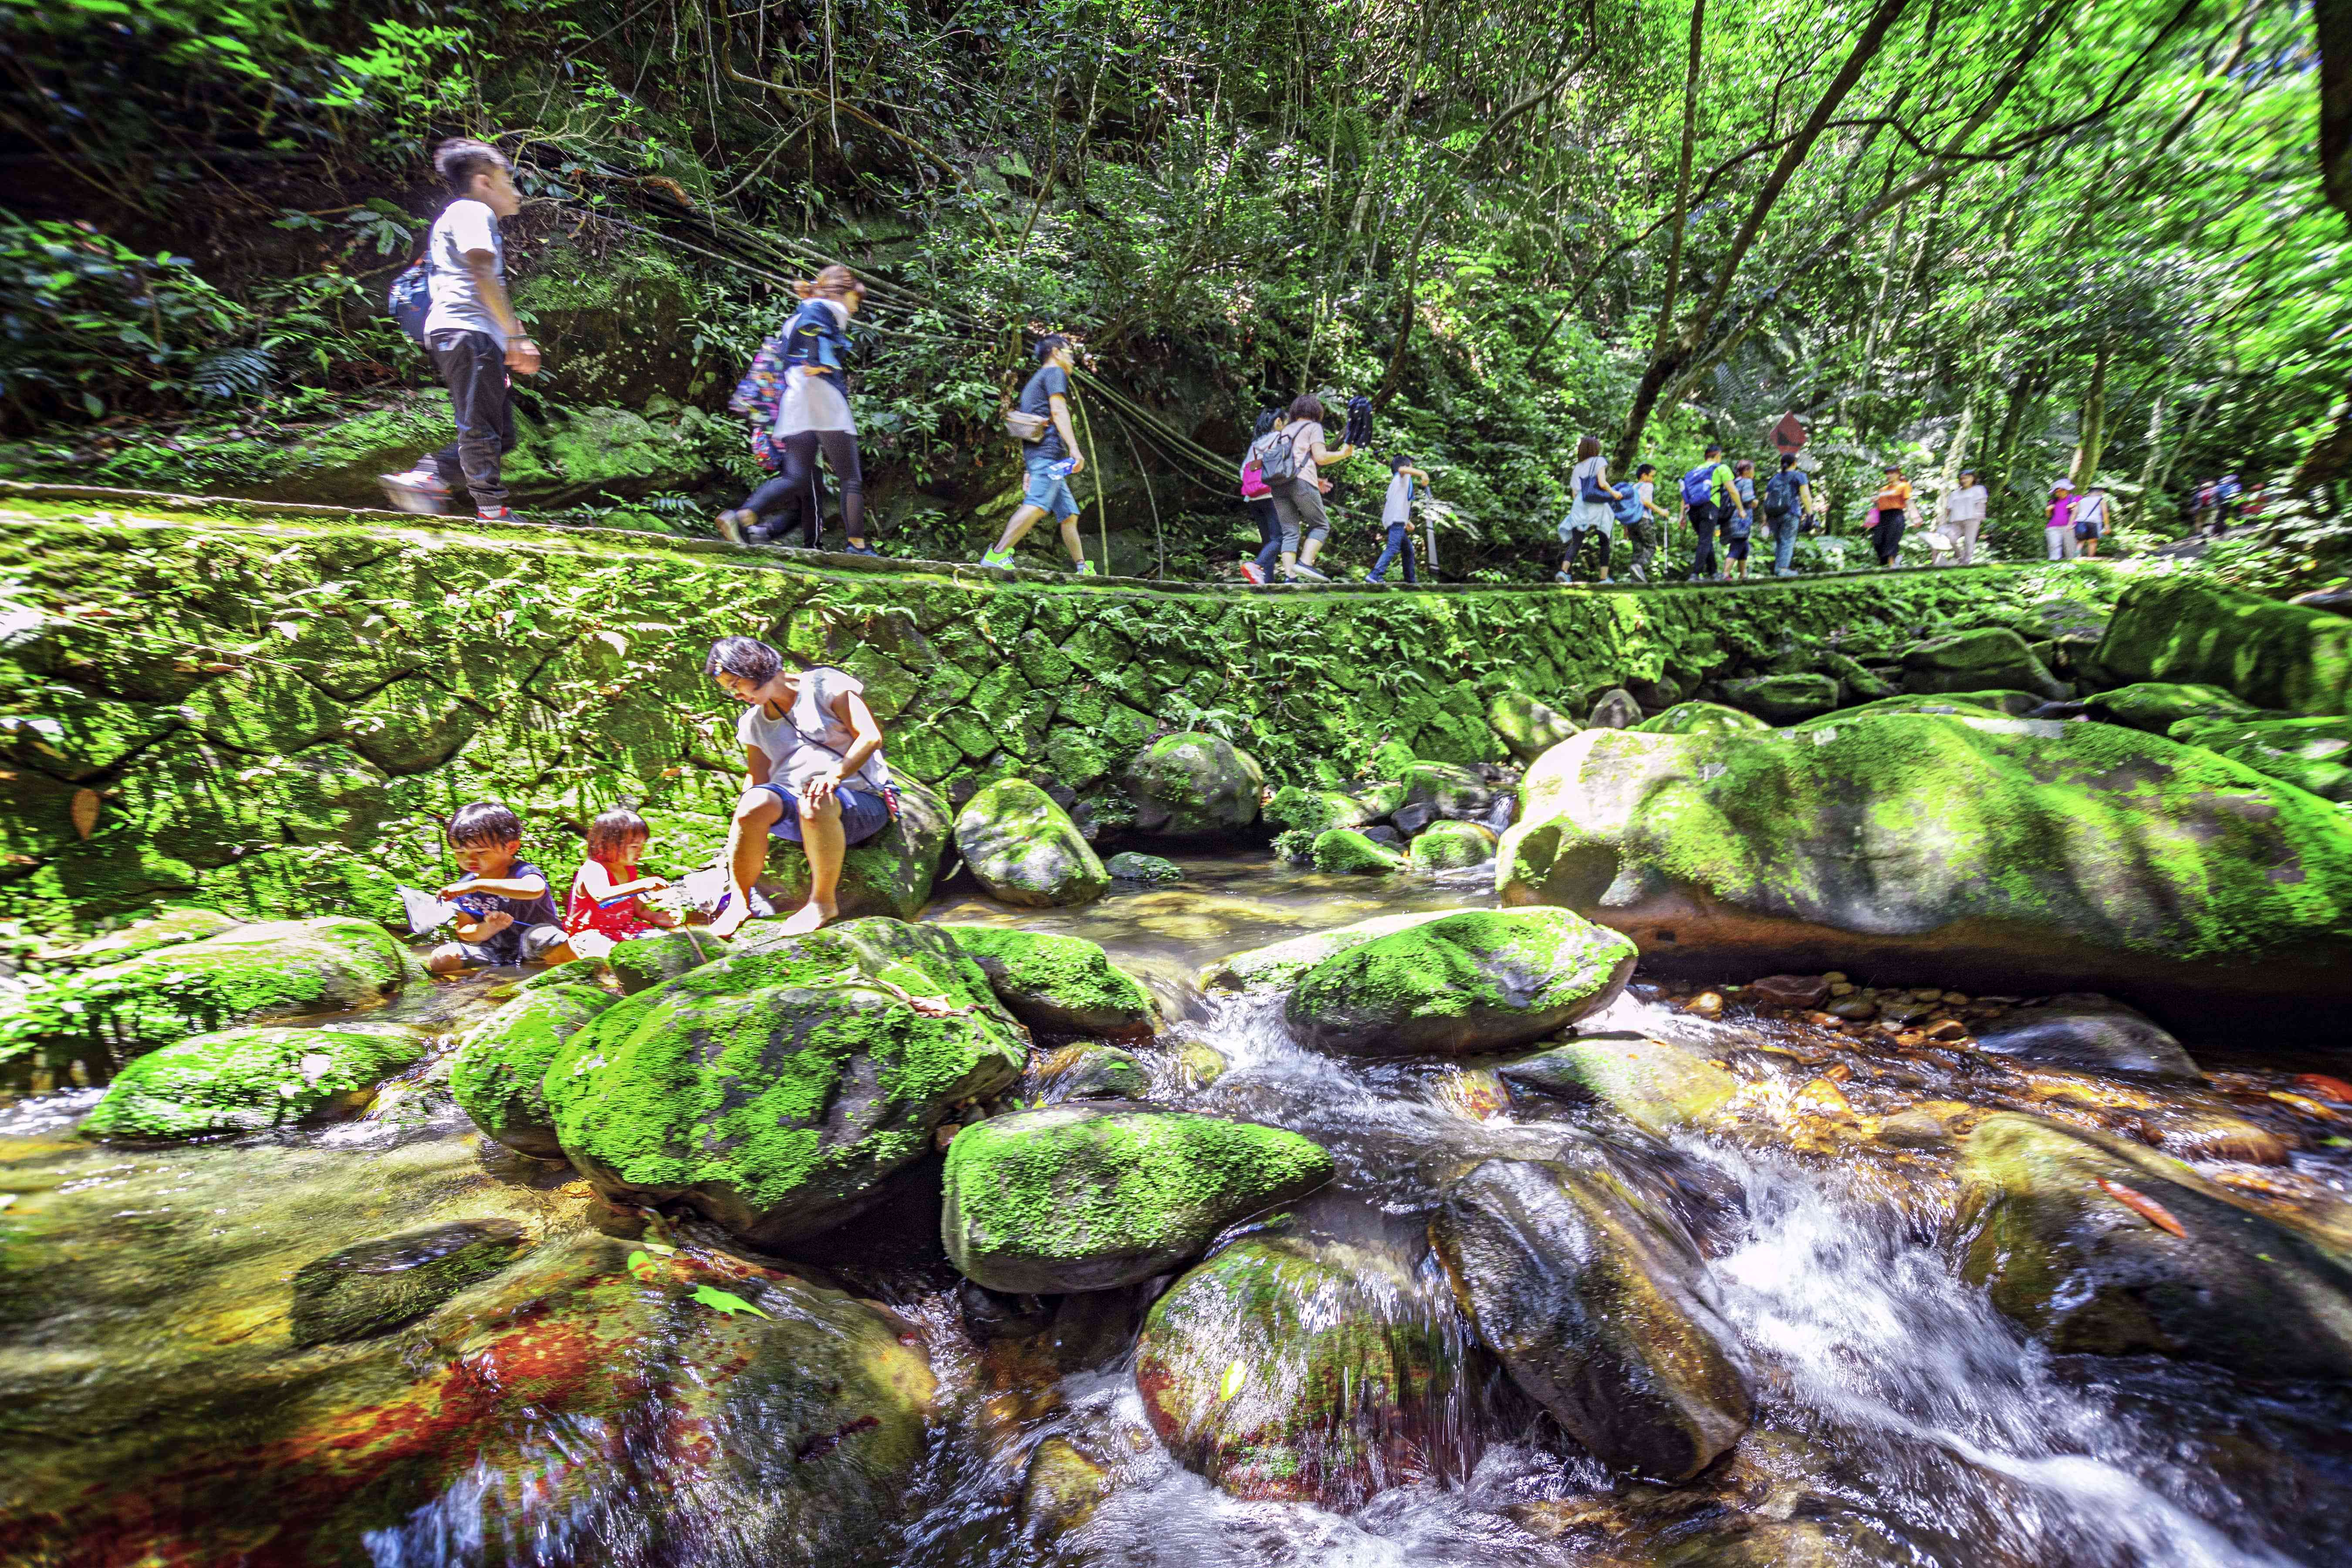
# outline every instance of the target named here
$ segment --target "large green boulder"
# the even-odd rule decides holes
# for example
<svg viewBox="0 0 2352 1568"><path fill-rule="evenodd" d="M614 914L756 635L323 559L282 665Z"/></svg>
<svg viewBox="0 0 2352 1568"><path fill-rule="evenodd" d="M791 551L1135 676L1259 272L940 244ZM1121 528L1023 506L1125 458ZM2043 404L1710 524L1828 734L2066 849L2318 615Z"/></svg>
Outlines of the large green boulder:
<svg viewBox="0 0 2352 1568"><path fill-rule="evenodd" d="M1203 967L1198 979L1204 991L1233 992L1286 990L1302 975L1326 959L1383 936L1448 917L1454 910L1430 910L1388 915L1303 935L1234 954Z"/></svg>
<svg viewBox="0 0 2352 1568"><path fill-rule="evenodd" d="M1378 783L1350 792L1286 785L1276 791L1264 808L1265 820L1276 828L1317 834L1332 828L1355 828L1377 822L1403 801L1403 787L1392 783Z"/></svg>
<svg viewBox="0 0 2352 1568"><path fill-rule="evenodd" d="M2336 807L2203 751L2107 724L1881 712L1749 736L1579 735L1529 770L1523 822L1506 836L1496 870L1506 904L1549 903L1580 911L1631 935L1663 973L1863 971L1880 981L2002 992L2098 988L2156 1011L2242 1028L2340 994L2342 966L2352 958L2352 833Z"/></svg>
<svg viewBox="0 0 2352 1568"><path fill-rule="evenodd" d="M2095 664L2107 683L2120 685L2153 681L2204 684L2218 687L2257 707L2303 714L2343 714L2352 700L2352 620L2340 615L2203 585L2175 577L2133 584L2120 598L2095 652Z"/></svg>
<svg viewBox="0 0 2352 1568"><path fill-rule="evenodd" d="M63 952L43 958L43 968L79 968L122 962L160 948L179 945L226 933L245 922L215 910L193 906L168 907Z"/></svg>
<svg viewBox="0 0 2352 1568"><path fill-rule="evenodd" d="M1839 683L1828 676L1811 673L1788 673L1727 681L1722 688L1727 702L1771 724L1795 723L1834 710L1843 700Z"/></svg>
<svg viewBox="0 0 2352 1568"><path fill-rule="evenodd" d="M636 937L619 942L596 968L614 978L625 994L633 994L728 954L730 942L699 928L680 928ZM546 973L562 976L569 965Z"/></svg>
<svg viewBox="0 0 2352 1568"><path fill-rule="evenodd" d="M1151 995L1137 979L1115 966L1100 945L1082 938L981 925L948 924L940 927L978 966L994 994L1016 1018L1033 1028L1057 1035L1082 1035L1119 1039L1148 1039L1157 1029L1160 1014Z"/></svg>
<svg viewBox="0 0 2352 1568"><path fill-rule="evenodd" d="M1106 1289L1141 1282L1195 1256L1227 1225L1262 1209L1294 1200L1323 1185L1332 1175L1331 1157L1316 1143L1285 1130L1188 1113L1100 1110L1065 1105L966 1125L950 1144L946 1163L942 1239L950 1260L970 1279L992 1289L1013 1293L1050 1293Z"/></svg>
<svg viewBox="0 0 2352 1568"><path fill-rule="evenodd" d="M1965 1141L1960 1169L1964 1278L1986 1289L1991 1304L2062 1352L2119 1354L2150 1352L2219 1364L2251 1378L2339 1381L2352 1377L2352 1266L2313 1237L2155 1152L2095 1131L2024 1115L2001 1114L1984 1121Z"/></svg>
<svg viewBox="0 0 2352 1568"><path fill-rule="evenodd" d="M1440 871L1466 869L1485 865L1492 860L1498 837L1494 830L1477 822L1439 821L1431 824L1412 839L1408 851L1411 866L1421 870Z"/></svg>
<svg viewBox="0 0 2352 1568"><path fill-rule="evenodd" d="M1388 1488L1445 1479L1435 1468L1452 1450L1447 1416L1471 1376L1451 1329L1454 1305L1440 1292L1435 1299L1400 1260L1371 1247L1300 1237L1259 1235L1236 1242L1192 1269L1153 1305L1136 1347L1136 1380L1147 1418L1173 1455L1229 1494L1246 1499L1311 1502L1329 1510L1350 1510Z"/></svg>
<svg viewBox="0 0 2352 1568"><path fill-rule="evenodd" d="M1355 830L1335 827L1317 835L1308 852L1317 870L1334 875L1384 874L1403 868L1406 857Z"/></svg>
<svg viewBox="0 0 2352 1568"><path fill-rule="evenodd" d="M147 950L126 961L75 970L35 983L12 1000L0 1003L0 1061L37 1050L55 1062L78 1059L107 1072L115 1064L197 1032L373 1007L395 995L410 973L406 952L379 924L357 919L330 918L249 924L200 940Z"/></svg>
<svg viewBox="0 0 2352 1568"><path fill-rule="evenodd" d="M1181 867L1164 858L1128 850L1109 857L1103 861L1106 871L1113 880L1146 885L1156 885L1180 882L1185 879Z"/></svg>
<svg viewBox="0 0 2352 1568"><path fill-rule="evenodd" d="M1551 1413L1597 1459L1612 1468L1674 1482L1694 1477L1738 1440L1751 1419L1752 1403L1743 1371L1727 1348L1735 1340L1719 1314L1697 1249L1683 1228L1605 1170L1575 1170L1551 1163L1490 1159L1451 1183L1431 1227L1433 1241L1484 1344L1496 1352L1519 1387Z"/></svg>
<svg viewBox="0 0 2352 1568"><path fill-rule="evenodd" d="M2045 705L2045 698L2024 691L1985 690L1926 696L1907 695L1875 700L1840 711L1839 720L1893 713L1916 713L1969 717L2022 717Z"/></svg>
<svg viewBox="0 0 2352 1568"><path fill-rule="evenodd" d="M1451 763L1417 762L1404 772L1404 799L1390 812L1391 820L1408 836L1418 834L1430 823L1438 820L1494 821L1506 797L1474 769Z"/></svg>
<svg viewBox="0 0 2352 1568"><path fill-rule="evenodd" d="M1530 763L1545 750L1576 733L1580 727L1574 720L1522 693L1508 690L1496 697L1489 705L1487 721L1515 758Z"/></svg>
<svg viewBox="0 0 2352 1568"><path fill-rule="evenodd" d="M1147 834L1171 837L1217 836L1248 826L1257 819L1265 775L1255 759L1220 736L1191 731L1166 736L1152 742L1129 763L1123 780L1136 808L1135 829Z"/></svg>
<svg viewBox="0 0 2352 1568"><path fill-rule="evenodd" d="M2071 695L2070 689L2056 679L2018 633L2006 627L1987 627L1929 639L1907 647L1903 656L1905 689L1912 694L1969 692L1989 689L2021 689L2053 700Z"/></svg>
<svg viewBox="0 0 2352 1568"><path fill-rule="evenodd" d="M2352 801L2352 717L2330 715L2301 718L2240 720L2215 718L2187 718L2169 727L2168 737L2178 742L2207 748L2263 774L2340 804Z"/></svg>
<svg viewBox="0 0 2352 1568"><path fill-rule="evenodd" d="M2157 734L2167 734L2174 725L2185 720L2250 720L2262 717L2262 710L2217 686L2195 683L2142 682L2094 694L2084 700L2084 709L2092 718Z"/></svg>
<svg viewBox="0 0 2352 1568"><path fill-rule="evenodd" d="M565 1043L616 1000L601 987L578 982L525 989L464 1036L450 1066L449 1084L457 1103L487 1136L533 1157L553 1160L563 1157L542 1087L546 1072Z"/></svg>
<svg viewBox="0 0 2352 1568"><path fill-rule="evenodd" d="M968 870L992 898L1020 907L1043 908L1085 903L1099 898L1110 881L1101 860L1066 812L1038 786L1022 778L998 780L974 795L956 818L953 839Z"/></svg>
<svg viewBox="0 0 2352 1568"><path fill-rule="evenodd" d="M866 918L799 937L740 936L736 953L614 1005L564 1044L544 1078L544 1090L565 1155L605 1196L646 1204L682 1199L752 1246L779 1247L832 1228L881 1197L880 1184L926 1154L935 1128L960 1105L994 1094L1017 1078L1028 1047L1024 1032L992 994L983 973L942 929Z"/></svg>
<svg viewBox="0 0 2352 1568"><path fill-rule="evenodd" d="M1771 728L1765 720L1738 708L1704 701L1685 701L1631 727L1640 731L1670 734L1702 733L1734 733Z"/></svg>
<svg viewBox="0 0 2352 1568"><path fill-rule="evenodd" d="M347 1112L364 1105L383 1079L414 1064L424 1055L424 1039L404 1031L385 1034L286 1027L245 1027L201 1035L144 1053L125 1067L79 1128L84 1136L165 1140L262 1131L320 1116Z"/></svg>
<svg viewBox="0 0 2352 1568"><path fill-rule="evenodd" d="M1286 1005L1286 1016L1299 1040L1323 1051L1375 1055L1461 1054L1499 1050L1549 1035L1615 999L1633 972L1636 949L1626 938L1563 910L1465 910L1374 939L1322 960L1298 979Z"/></svg>
<svg viewBox="0 0 2352 1568"><path fill-rule="evenodd" d="M842 919L886 915L908 921L918 918L927 904L950 831L951 816L946 803L932 788L905 774L894 775L900 811L880 833L846 851L836 899ZM761 886L774 889L772 896L780 911L797 908L807 897L810 879L804 852L789 839L772 838L767 871Z"/></svg>

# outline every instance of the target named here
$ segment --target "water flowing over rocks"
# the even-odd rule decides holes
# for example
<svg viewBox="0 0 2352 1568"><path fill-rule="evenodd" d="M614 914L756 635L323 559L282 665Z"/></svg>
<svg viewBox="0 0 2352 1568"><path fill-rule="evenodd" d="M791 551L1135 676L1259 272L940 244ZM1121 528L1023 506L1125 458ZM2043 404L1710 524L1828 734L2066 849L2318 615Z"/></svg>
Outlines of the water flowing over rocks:
<svg viewBox="0 0 2352 1568"><path fill-rule="evenodd" d="M507 1219L461 1221L357 1244L314 1259L295 1274L289 1331L293 1344L303 1346L367 1338L388 1331L426 1313L460 1290L507 1267L526 1240L522 1226Z"/></svg>

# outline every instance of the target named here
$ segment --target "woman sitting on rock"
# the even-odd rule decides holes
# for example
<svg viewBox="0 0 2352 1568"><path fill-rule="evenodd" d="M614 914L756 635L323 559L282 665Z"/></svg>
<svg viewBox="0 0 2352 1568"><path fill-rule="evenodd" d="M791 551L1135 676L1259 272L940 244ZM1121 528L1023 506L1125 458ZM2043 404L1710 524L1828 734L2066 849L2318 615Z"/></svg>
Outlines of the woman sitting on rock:
<svg viewBox="0 0 2352 1568"><path fill-rule="evenodd" d="M748 786L734 806L728 844L729 897L709 929L717 936L730 936L750 915L750 889L765 868L771 834L801 843L810 866L808 900L782 926L786 935L812 931L838 917L837 892L845 850L883 832L895 816L880 726L862 697L862 682L835 667L789 670L776 649L754 638L730 636L711 644L705 668L727 694L748 706L737 729L746 751Z"/></svg>

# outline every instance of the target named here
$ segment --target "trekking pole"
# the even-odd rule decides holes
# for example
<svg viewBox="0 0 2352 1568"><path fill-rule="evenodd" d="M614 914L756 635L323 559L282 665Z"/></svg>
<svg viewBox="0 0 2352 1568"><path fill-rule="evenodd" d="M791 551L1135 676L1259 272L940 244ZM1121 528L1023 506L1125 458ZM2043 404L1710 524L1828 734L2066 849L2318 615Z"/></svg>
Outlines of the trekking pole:
<svg viewBox="0 0 2352 1568"><path fill-rule="evenodd" d="M1097 510L1098 537L1102 557L1101 574L1106 576L1109 575L1110 560L1108 539L1108 527L1099 463L1091 437L1090 420L1087 411L1087 400L1074 397L1077 405L1080 426L1087 449L1087 462L1094 474Z"/></svg>

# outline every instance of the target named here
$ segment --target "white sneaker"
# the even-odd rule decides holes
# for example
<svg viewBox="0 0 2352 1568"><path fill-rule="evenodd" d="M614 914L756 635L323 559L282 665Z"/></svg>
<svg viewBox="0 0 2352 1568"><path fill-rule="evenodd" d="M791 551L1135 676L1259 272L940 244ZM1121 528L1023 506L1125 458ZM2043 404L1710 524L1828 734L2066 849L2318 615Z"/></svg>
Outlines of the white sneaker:
<svg viewBox="0 0 2352 1568"><path fill-rule="evenodd" d="M1303 562L1293 565L1292 571L1294 577L1302 577L1309 581L1328 583L1330 579L1325 574Z"/></svg>
<svg viewBox="0 0 2352 1568"><path fill-rule="evenodd" d="M451 489L434 469L421 468L402 473L380 476L379 481L392 504L399 510L418 513L436 513L451 496Z"/></svg>
<svg viewBox="0 0 2352 1568"><path fill-rule="evenodd" d="M1240 566L1240 571L1244 579L1254 585L1264 585L1266 581L1265 572L1254 561L1243 563Z"/></svg>

